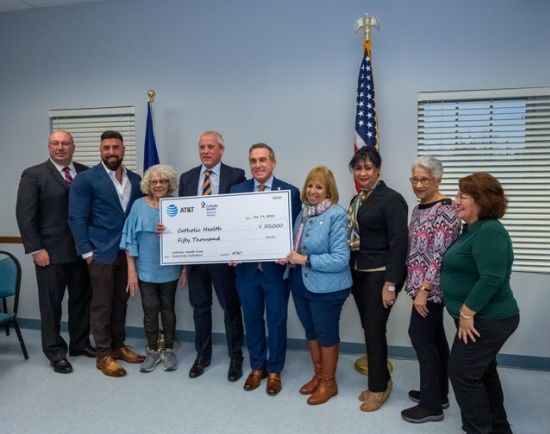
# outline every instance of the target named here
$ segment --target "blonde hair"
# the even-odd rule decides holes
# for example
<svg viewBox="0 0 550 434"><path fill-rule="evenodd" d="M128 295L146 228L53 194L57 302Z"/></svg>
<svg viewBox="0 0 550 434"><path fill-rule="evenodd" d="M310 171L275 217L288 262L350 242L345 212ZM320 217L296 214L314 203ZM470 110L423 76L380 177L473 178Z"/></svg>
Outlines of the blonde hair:
<svg viewBox="0 0 550 434"><path fill-rule="evenodd" d="M339 195L334 176L332 171L328 167L324 166L317 166L310 170L310 171L306 177L303 187L301 191L301 199L303 202L307 202L306 191L307 185L313 180L317 181L324 185L326 192L327 196L333 204L338 203L339 199Z"/></svg>

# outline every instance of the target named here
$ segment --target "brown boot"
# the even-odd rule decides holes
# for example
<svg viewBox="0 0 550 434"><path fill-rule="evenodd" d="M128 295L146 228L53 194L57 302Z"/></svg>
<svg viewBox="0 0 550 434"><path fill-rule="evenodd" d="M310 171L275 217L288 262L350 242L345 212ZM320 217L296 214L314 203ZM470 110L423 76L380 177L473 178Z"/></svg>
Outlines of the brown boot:
<svg viewBox="0 0 550 434"><path fill-rule="evenodd" d="M320 346L321 358L321 379L319 385L307 401L309 405L316 405L324 403L337 394L338 390L335 377L339 351L339 346L337 343L336 345L329 347Z"/></svg>
<svg viewBox="0 0 550 434"><path fill-rule="evenodd" d="M302 386L299 391L302 394L308 395L313 393L318 386L320 381L321 367L321 357L320 348L319 344L317 340L308 340L308 346L310 353L314 369L314 375L311 380Z"/></svg>

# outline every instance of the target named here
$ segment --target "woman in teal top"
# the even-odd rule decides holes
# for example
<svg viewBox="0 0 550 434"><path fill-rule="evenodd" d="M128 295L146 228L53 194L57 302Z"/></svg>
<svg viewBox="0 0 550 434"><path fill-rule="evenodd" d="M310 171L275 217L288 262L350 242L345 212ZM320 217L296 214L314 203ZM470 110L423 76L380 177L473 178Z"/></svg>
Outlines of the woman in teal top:
<svg viewBox="0 0 550 434"><path fill-rule="evenodd" d="M141 366L141 372L151 372L163 360L165 370L169 371L177 369L177 362L173 347L176 321L175 310L175 294L181 271L181 266L160 266L160 242L156 230L159 219L159 200L177 190L177 175L171 167L166 165L154 165L145 172L141 185L142 192L147 195L135 201L124 225L120 248L126 251L128 266L128 292L133 296L140 290L144 315L144 325L148 346L145 359ZM159 312L161 319L165 342L165 348L162 354L158 351L157 342L159 335Z"/></svg>
<svg viewBox="0 0 550 434"><path fill-rule="evenodd" d="M506 213L507 201L499 181L489 174L478 173L462 178L459 182L459 191L456 197L457 216L466 223L463 232L445 253L441 275L441 284L448 311L455 320L458 329L449 358L449 375L462 416L462 429L467 433L512 433L503 404L503 393L497 370L496 356L503 345L519 324L519 309L510 287L510 278L513 259L513 251L510 236L499 220Z"/></svg>

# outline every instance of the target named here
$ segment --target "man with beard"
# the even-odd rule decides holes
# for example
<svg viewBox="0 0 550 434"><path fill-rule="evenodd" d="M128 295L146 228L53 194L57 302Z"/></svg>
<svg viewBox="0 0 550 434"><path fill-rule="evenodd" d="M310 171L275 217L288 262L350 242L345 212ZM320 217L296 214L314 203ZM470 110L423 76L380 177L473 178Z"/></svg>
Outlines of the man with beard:
<svg viewBox="0 0 550 434"><path fill-rule="evenodd" d="M101 135L100 154L103 161L76 177L70 189L69 202L69 224L79 252L88 264L92 291L90 319L91 330L95 341L97 354L96 365L106 376L122 377L127 373L116 360L121 359L129 363L141 363L145 357L137 354L124 344L127 303L127 265L124 251L119 249L123 225L134 201L140 196L140 176L124 167L122 163L125 151L122 134L115 131L106 131Z"/></svg>

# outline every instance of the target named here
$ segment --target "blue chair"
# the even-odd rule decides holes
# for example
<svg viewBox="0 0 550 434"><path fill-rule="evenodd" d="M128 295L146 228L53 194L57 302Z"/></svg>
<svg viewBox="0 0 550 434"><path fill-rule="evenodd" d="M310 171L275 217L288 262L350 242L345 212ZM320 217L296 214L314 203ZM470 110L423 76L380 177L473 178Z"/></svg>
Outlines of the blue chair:
<svg viewBox="0 0 550 434"><path fill-rule="evenodd" d="M0 327L6 327L6 335L9 335L9 327L13 325L19 341L25 359L29 358L28 354L17 320L17 316L21 279L21 267L19 262L15 256L8 252L0 250L0 297L2 301L4 312L0 312ZM7 299L14 296L12 313L9 313L8 308Z"/></svg>

